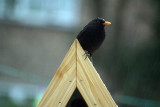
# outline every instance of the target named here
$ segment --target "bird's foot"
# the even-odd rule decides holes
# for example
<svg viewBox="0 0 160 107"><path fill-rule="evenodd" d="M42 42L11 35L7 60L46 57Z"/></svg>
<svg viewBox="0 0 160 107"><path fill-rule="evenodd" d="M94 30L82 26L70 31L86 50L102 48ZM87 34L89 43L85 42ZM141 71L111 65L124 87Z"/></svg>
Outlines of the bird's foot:
<svg viewBox="0 0 160 107"><path fill-rule="evenodd" d="M89 59L92 59L91 54L87 51L85 49L85 53L82 55L85 56L85 60L88 56Z"/></svg>
<svg viewBox="0 0 160 107"><path fill-rule="evenodd" d="M90 56L89 52L85 50L85 53L82 55L85 56L85 60L87 57L91 57Z"/></svg>
<svg viewBox="0 0 160 107"><path fill-rule="evenodd" d="M92 55L93 54L91 54L87 51L85 49L85 53L82 55L85 56L85 60L87 57L89 58L91 62L93 62Z"/></svg>

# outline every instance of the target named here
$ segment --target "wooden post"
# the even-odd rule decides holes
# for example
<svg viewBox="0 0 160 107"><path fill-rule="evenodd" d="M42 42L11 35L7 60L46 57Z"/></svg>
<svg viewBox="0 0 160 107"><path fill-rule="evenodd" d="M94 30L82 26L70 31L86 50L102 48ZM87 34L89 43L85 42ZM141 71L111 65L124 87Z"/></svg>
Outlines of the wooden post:
<svg viewBox="0 0 160 107"><path fill-rule="evenodd" d="M37 107L65 107L67 103L71 97L75 89L77 88L86 102L89 107L117 107L116 103L115 103L106 87L98 74L92 64L88 58L86 60L84 54L85 53L78 41L77 39L76 39L69 50L61 64L52 80L51 81L49 85Z"/></svg>

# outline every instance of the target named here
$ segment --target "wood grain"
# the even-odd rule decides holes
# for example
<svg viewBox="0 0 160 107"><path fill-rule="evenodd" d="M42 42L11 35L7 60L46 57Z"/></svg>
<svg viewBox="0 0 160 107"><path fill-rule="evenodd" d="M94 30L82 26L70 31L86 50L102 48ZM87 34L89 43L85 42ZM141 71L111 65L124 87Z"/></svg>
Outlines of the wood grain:
<svg viewBox="0 0 160 107"><path fill-rule="evenodd" d="M84 51L78 41L79 40L75 40L70 49L66 55L60 66L57 71L55 75L51 81L41 100L37 106L38 107L65 107L71 96L76 88L78 88L78 89L89 107L117 107L117 106L109 92L101 79L99 75L88 58L85 59Z"/></svg>
<svg viewBox="0 0 160 107"><path fill-rule="evenodd" d="M76 49L75 47L76 43L74 42L65 57L57 71L50 83L41 100L37 106L38 107L65 107L65 106L69 100L74 91L76 87L76 55Z"/></svg>
<svg viewBox="0 0 160 107"><path fill-rule="evenodd" d="M85 53L81 46L80 45L78 41L77 43L77 87L80 92L88 105L88 106L93 107L115 107L117 106L113 99L112 98L110 94L105 85L101 79L95 68L93 66L91 62L88 58L86 60L84 54Z"/></svg>

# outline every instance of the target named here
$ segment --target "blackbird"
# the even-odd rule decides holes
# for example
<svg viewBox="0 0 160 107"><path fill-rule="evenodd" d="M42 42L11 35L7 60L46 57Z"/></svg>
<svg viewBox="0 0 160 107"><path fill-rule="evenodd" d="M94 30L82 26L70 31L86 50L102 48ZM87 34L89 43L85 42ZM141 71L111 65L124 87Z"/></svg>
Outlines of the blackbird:
<svg viewBox="0 0 160 107"><path fill-rule="evenodd" d="M82 47L85 51L85 54L88 56L92 57L92 55L95 51L96 50L100 47L105 38L105 32L104 28L106 24L107 25L111 24L110 22L106 21L102 18L97 18L88 23L78 35L77 38L80 43Z"/></svg>

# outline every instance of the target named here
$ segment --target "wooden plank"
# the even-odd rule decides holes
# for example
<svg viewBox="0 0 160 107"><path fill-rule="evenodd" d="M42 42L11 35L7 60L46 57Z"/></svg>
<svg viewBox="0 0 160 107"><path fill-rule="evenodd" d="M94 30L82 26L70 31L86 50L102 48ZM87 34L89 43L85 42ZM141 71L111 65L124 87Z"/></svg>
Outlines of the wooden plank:
<svg viewBox="0 0 160 107"><path fill-rule="evenodd" d="M65 107L71 96L76 88L76 40L72 45L70 49L66 55L64 59L50 83L41 100L37 106L38 107Z"/></svg>
<svg viewBox="0 0 160 107"><path fill-rule="evenodd" d="M66 55L62 63L58 69L55 75L51 81L41 100L37 106L38 107L65 107L70 98L74 91L76 86L85 100L88 106L93 107L91 106L98 107L115 107L117 106L106 87L102 81L100 77L93 66L89 59L85 59L84 53L86 53L84 51L77 40L75 40L70 49Z"/></svg>
<svg viewBox="0 0 160 107"><path fill-rule="evenodd" d="M80 45L78 41L77 42L77 87L80 92L88 105L89 106L94 107L92 106L99 107L117 107L117 106L109 92L101 79L99 75L88 58L86 60L84 54L85 53L81 46Z"/></svg>

